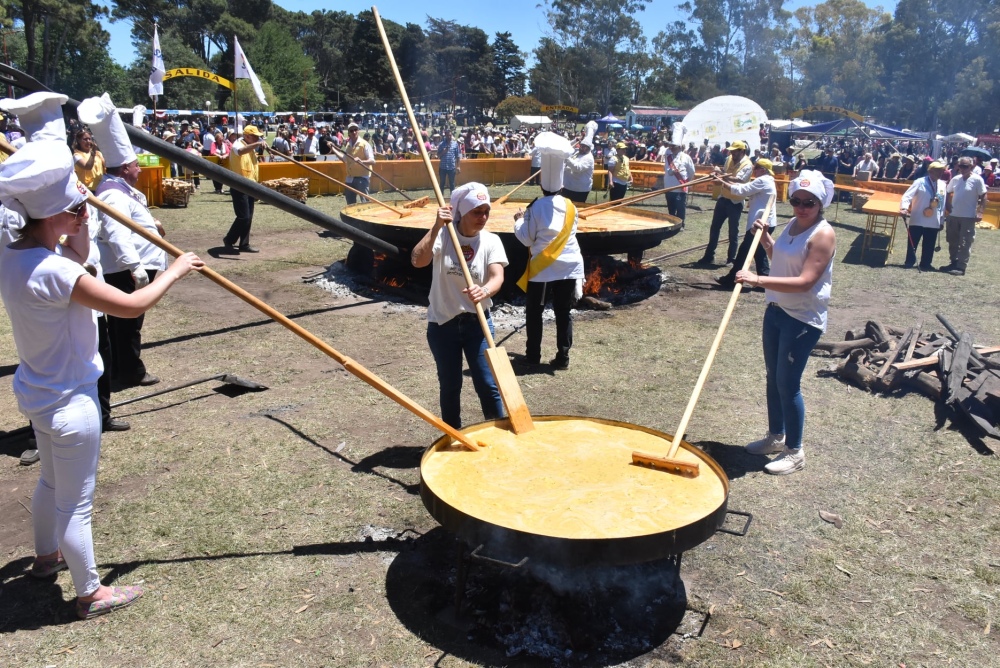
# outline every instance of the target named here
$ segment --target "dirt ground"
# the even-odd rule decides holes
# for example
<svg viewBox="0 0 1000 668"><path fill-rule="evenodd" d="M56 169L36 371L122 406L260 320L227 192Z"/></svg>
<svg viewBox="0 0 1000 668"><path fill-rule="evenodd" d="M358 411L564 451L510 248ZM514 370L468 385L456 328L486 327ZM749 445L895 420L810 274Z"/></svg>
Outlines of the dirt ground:
<svg viewBox="0 0 1000 668"><path fill-rule="evenodd" d="M742 296L688 431L688 440L718 461L730 479L729 508L754 514L746 537L718 533L674 562L524 575L477 564L470 567L462 611L455 614L456 542L428 513L419 496L419 457L440 434L278 324L202 277L192 276L179 283L146 318L143 358L163 384L113 395L116 400L225 372L269 386L264 392L236 393L214 381L118 408L133 429L104 438L94 521L95 549L104 583L144 584L147 595L127 611L89 622L74 621L69 574L39 584L26 576L33 551L29 509L38 469L18 464L24 439L0 438L0 666L631 666L997 666L1000 557L996 444L975 438L943 409L917 394L875 396L818 374L833 360L814 355L805 372L807 469L784 479L764 475L765 459L746 455L741 446L765 432L764 372L759 341L763 294ZM315 280L346 255L351 243L264 205L254 221L259 255L217 255L232 214L229 199L203 191L186 208L157 211L174 245L201 253L215 269L436 413L437 384L425 337L424 310L372 291L332 294ZM712 287L713 271L694 266L698 251L657 262L665 273L661 291L628 307L578 313L571 369L557 372L545 366L519 378L532 414L602 417L672 432L683 411L730 295ZM835 212L838 246L828 336L832 341L870 319L905 328L919 321L934 330L938 311L985 346L1000 343L997 303L999 232L979 232L967 277L902 270L901 239L884 267L881 253L859 258L864 218L841 207ZM705 242L712 201L694 196L685 231L646 254L648 259ZM8 384L17 360L5 313L0 320L0 370ZM9 433L24 424L9 388L0 391L0 428ZM524 352L523 327L501 326L496 336L514 357ZM462 409L466 424L481 420L471 383L466 383ZM344 199L328 196L308 203L336 216ZM542 359L554 353L554 329L547 325ZM843 516L840 530L819 518L820 510Z"/></svg>

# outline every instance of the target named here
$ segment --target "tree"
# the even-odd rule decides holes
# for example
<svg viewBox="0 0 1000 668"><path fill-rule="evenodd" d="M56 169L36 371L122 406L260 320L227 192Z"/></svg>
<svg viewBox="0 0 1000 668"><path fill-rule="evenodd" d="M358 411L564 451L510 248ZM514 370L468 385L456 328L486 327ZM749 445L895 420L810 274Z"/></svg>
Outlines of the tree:
<svg viewBox="0 0 1000 668"><path fill-rule="evenodd" d="M314 69L314 61L304 53L301 45L288 30L275 21L268 21L261 26L250 44L245 47L246 54L256 73L261 79L270 82L274 89L276 99L268 98L273 108L279 109L296 110L308 104L308 99L312 100L314 107L322 106L322 98L319 93L319 81Z"/></svg>
<svg viewBox="0 0 1000 668"><path fill-rule="evenodd" d="M102 29L97 19L108 14L106 9L87 0L22 0L9 5L12 18L22 24L26 54L25 71L49 87L57 86L57 74L62 66L74 67L68 64L93 50L106 50L109 34Z"/></svg>
<svg viewBox="0 0 1000 668"><path fill-rule="evenodd" d="M535 98L530 96L524 97L512 96L505 99L496 106L494 112L497 119L502 123L508 123L513 116L518 115L539 115L541 112L541 102Z"/></svg>
<svg viewBox="0 0 1000 668"><path fill-rule="evenodd" d="M510 32L497 32L494 37L492 45L495 73L494 87L497 98L501 100L509 96L523 96L527 78L525 72L525 60L522 53L514 42Z"/></svg>

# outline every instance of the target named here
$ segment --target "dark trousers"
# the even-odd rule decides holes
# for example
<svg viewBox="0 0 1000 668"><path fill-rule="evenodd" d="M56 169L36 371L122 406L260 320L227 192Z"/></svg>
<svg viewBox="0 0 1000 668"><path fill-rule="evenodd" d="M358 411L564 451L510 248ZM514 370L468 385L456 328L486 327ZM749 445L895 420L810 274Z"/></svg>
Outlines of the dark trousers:
<svg viewBox="0 0 1000 668"><path fill-rule="evenodd" d="M917 246L923 243L919 266L922 269L930 269L932 265L932 261L935 250L939 229L911 225L908 227L909 233L905 263L906 267L912 267L916 262L916 250Z"/></svg>
<svg viewBox="0 0 1000 668"><path fill-rule="evenodd" d="M480 401L485 419L494 419L504 417L505 413L501 397L485 354L488 344L476 314L463 313L443 324L428 322L427 340L436 364L440 390L439 395L443 422L457 429L461 427L461 410L460 401L463 382L462 367L463 354L468 364L475 389ZM489 311L485 311L487 322L492 335L494 330Z"/></svg>
<svg viewBox="0 0 1000 668"><path fill-rule="evenodd" d="M611 201L623 199L626 193L628 188L628 184L621 184L613 182L611 186L610 199Z"/></svg>
<svg viewBox="0 0 1000 668"><path fill-rule="evenodd" d="M736 273L741 270L748 254L754 237L754 232L748 231L739 247L732 267L728 274L729 279L735 280ZM754 257L756 268L756 274L763 276L768 276L770 271L770 261L762 245L758 244ZM769 229L768 233L773 235L775 229L772 225Z"/></svg>
<svg viewBox="0 0 1000 668"><path fill-rule="evenodd" d="M254 210L255 199L250 196L235 189L230 188L235 218L228 232L223 239L224 244L229 245L245 246L250 244L250 235Z"/></svg>
<svg viewBox="0 0 1000 668"><path fill-rule="evenodd" d="M665 194L666 201L669 215L679 217L683 224L686 216L686 203L687 193L678 191Z"/></svg>
<svg viewBox="0 0 1000 668"><path fill-rule="evenodd" d="M106 423L110 420L111 408L110 403L112 364L113 364L107 317L106 315L101 315L97 318L98 336L98 351L104 367L104 372L97 382L98 395L102 424Z"/></svg>
<svg viewBox="0 0 1000 668"><path fill-rule="evenodd" d="M591 192L588 192L573 191L563 188L560 194L574 202L579 203L586 203Z"/></svg>
<svg viewBox="0 0 1000 668"><path fill-rule="evenodd" d="M739 224L743 208L743 201L736 202L720 196L716 203L711 224L708 245L705 251L703 259L711 261L714 257L715 251L718 245L720 234L723 224L728 221L729 235L727 262L735 258L739 241Z"/></svg>
<svg viewBox="0 0 1000 668"><path fill-rule="evenodd" d="M144 314L136 318L120 318L108 315L107 319L112 363L111 378L123 383L134 383L142 379L147 372L141 357L141 331L144 320ZM135 289L133 277L129 270L105 274L105 282L130 295ZM151 283L158 272L154 270L146 270Z"/></svg>
<svg viewBox="0 0 1000 668"><path fill-rule="evenodd" d="M529 282L526 299L526 328L527 340L525 358L530 361L540 360L543 327L542 317L546 300L551 299L556 321L556 329L557 359L568 359L573 340L573 333L571 311L576 282L575 278L546 282Z"/></svg>

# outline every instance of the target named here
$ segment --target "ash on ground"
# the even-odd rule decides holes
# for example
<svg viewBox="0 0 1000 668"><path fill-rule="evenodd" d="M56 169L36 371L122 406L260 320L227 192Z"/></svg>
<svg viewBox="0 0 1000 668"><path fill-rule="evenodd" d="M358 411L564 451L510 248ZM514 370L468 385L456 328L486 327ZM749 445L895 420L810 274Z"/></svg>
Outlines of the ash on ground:
<svg viewBox="0 0 1000 668"><path fill-rule="evenodd" d="M623 306L647 299L662 289L672 289L668 274L656 267L636 267L620 260L604 256L600 262L588 260L589 265L597 268L597 273L591 273L586 293L572 313L574 318L585 316L587 312L607 310L615 306ZM394 313L409 312L423 317L426 313L426 296L429 288L416 282L401 280L396 285L376 280L353 271L341 260L331 265L323 275L310 281L338 299L348 301L374 300L383 302L383 310ZM503 296L494 299L491 314L495 329L502 331L522 328L525 323L525 296L520 294L512 297ZM543 311L543 323L553 323L556 317L550 306Z"/></svg>

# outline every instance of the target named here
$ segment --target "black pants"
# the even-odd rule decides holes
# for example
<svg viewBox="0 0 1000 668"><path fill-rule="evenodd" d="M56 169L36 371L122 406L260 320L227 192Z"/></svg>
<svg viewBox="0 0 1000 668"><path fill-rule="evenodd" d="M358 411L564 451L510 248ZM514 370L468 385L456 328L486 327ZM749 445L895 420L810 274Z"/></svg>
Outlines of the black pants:
<svg viewBox="0 0 1000 668"><path fill-rule="evenodd" d="M628 184L621 184L613 182L611 186L610 199L611 201L623 199L626 193L628 188Z"/></svg>
<svg viewBox="0 0 1000 668"><path fill-rule="evenodd" d="M144 321L144 314L136 318L120 318L108 315L107 319L112 361L111 378L125 384L136 383L146 375L147 371L141 357L141 331ZM130 295L135 289L133 277L129 270L105 274L105 282ZM154 280L158 272L154 270L147 270L150 283Z"/></svg>
<svg viewBox="0 0 1000 668"><path fill-rule="evenodd" d="M703 259L712 262L719 240L720 234L723 224L728 221L729 235L727 262L735 259L739 238L739 224L743 208L743 201L735 202L727 198L720 196L716 203L711 224L708 245L705 251Z"/></svg>
<svg viewBox="0 0 1000 668"><path fill-rule="evenodd" d="M228 232L223 239L224 244L228 245L245 246L250 245L250 235L254 210L254 204L256 200L252 197L235 189L230 188L235 218Z"/></svg>
<svg viewBox="0 0 1000 668"><path fill-rule="evenodd" d="M755 233L748 231L739 247L732 267L728 273L726 278L731 282L735 280L736 273L741 270L747 256ZM758 244L754 257L756 268L756 274L763 276L768 276L770 271L770 261L762 245ZM768 233L773 235L775 227L769 227Z"/></svg>
<svg viewBox="0 0 1000 668"><path fill-rule="evenodd" d="M529 282L526 299L526 328L527 340L525 358L530 361L539 361L541 356L541 345L543 328L542 316L546 300L551 299L556 321L556 330L557 358L568 359L573 340L573 333L571 311L576 282L575 278L546 282Z"/></svg>
<svg viewBox="0 0 1000 668"><path fill-rule="evenodd" d="M910 225L908 228L909 233L908 238L905 266L912 267L916 262L916 248L923 240L919 265L920 269L929 270L932 265L932 261L936 246L939 229L933 228Z"/></svg>
<svg viewBox="0 0 1000 668"><path fill-rule="evenodd" d="M104 372L98 381L97 385L102 424L106 423L110 420L111 408L110 403L112 364L113 364L111 346L109 337L107 315L102 315L97 318L98 336L98 351L104 367Z"/></svg>
<svg viewBox="0 0 1000 668"><path fill-rule="evenodd" d="M573 191L563 188L560 194L574 202L579 203L586 203L591 192L588 192Z"/></svg>

